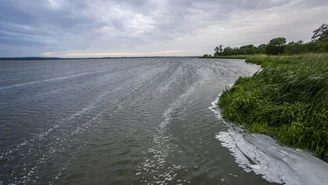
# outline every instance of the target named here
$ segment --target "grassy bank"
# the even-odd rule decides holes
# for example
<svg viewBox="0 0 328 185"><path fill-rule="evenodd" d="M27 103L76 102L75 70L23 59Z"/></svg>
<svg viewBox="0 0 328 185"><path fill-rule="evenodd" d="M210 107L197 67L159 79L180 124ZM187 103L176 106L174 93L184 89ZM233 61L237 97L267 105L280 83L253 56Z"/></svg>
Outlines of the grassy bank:
<svg viewBox="0 0 328 185"><path fill-rule="evenodd" d="M314 152L321 158L328 162L328 54L315 55L311 55L277 56L251 56L246 58L246 62L260 65L264 68L251 77L240 77L231 89L224 91L218 103L221 109L224 118L244 126L250 131L269 135L273 137L283 144L290 146L309 149Z"/></svg>

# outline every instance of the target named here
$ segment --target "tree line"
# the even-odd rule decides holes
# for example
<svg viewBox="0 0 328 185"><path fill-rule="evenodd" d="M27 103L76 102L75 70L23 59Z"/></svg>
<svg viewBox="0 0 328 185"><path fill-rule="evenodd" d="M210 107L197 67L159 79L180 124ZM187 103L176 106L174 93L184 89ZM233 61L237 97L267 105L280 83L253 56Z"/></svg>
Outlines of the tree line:
<svg viewBox="0 0 328 185"><path fill-rule="evenodd" d="M319 28L313 31L313 35L311 39L311 42L305 43L301 40L296 42L291 42L287 43L286 38L282 37L274 38L270 40L268 44L262 44L258 46L252 45L246 45L239 47L225 47L224 49L222 44L214 48L214 52L213 57L225 56L234 55L249 55L258 54L277 55L286 54L293 55L291 54L312 53L317 53L328 52L328 24L322 24ZM212 54L206 54L202 57L212 57Z"/></svg>

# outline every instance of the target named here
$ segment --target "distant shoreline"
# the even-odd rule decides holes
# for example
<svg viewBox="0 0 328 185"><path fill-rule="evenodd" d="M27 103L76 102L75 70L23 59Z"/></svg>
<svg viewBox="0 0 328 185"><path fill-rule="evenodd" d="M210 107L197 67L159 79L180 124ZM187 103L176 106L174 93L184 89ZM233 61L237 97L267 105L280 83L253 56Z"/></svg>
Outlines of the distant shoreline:
<svg viewBox="0 0 328 185"><path fill-rule="evenodd" d="M52 57L0 57L0 60L78 60L95 59L126 59L143 58L199 58L199 56L139 56L137 57L100 57L82 58L70 58Z"/></svg>
<svg viewBox="0 0 328 185"><path fill-rule="evenodd" d="M211 57L213 56L209 57L210 56L206 57L203 56L198 58L202 59L246 59L246 58L254 55L228 55L226 56L221 56ZM258 56L257 54L256 56Z"/></svg>

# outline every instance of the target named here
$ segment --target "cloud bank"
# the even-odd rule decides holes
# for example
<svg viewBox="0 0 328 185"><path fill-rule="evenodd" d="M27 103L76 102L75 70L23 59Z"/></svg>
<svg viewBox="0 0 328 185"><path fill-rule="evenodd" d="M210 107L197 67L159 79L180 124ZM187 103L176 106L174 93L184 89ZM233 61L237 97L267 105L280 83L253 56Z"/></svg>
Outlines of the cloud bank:
<svg viewBox="0 0 328 185"><path fill-rule="evenodd" d="M72 0L28 0L24 1L12 0L1 0L0 5L0 57L15 56L42 56L75 57L132 56L169 56L200 55L211 52L216 45L221 44L225 46L238 46L248 44L255 44L266 43L272 38L282 36L290 40L300 40L309 41L312 35L312 31L327 21L328 13L328 1L324 0L206 0L199 1L187 0Z"/></svg>

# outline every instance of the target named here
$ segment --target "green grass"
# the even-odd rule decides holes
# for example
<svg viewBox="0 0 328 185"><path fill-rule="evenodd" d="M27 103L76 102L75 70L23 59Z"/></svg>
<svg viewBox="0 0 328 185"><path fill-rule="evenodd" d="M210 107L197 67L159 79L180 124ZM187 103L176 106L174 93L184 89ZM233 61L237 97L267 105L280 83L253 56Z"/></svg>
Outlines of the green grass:
<svg viewBox="0 0 328 185"><path fill-rule="evenodd" d="M328 54L322 54L318 55L312 54L306 55L282 56L251 56L246 58L246 62L260 65L264 68L251 77L240 77L236 82L232 88L224 91L218 103L224 118L244 126L250 131L269 135L273 137L283 144L290 146L307 149L315 152L317 156L328 162Z"/></svg>

